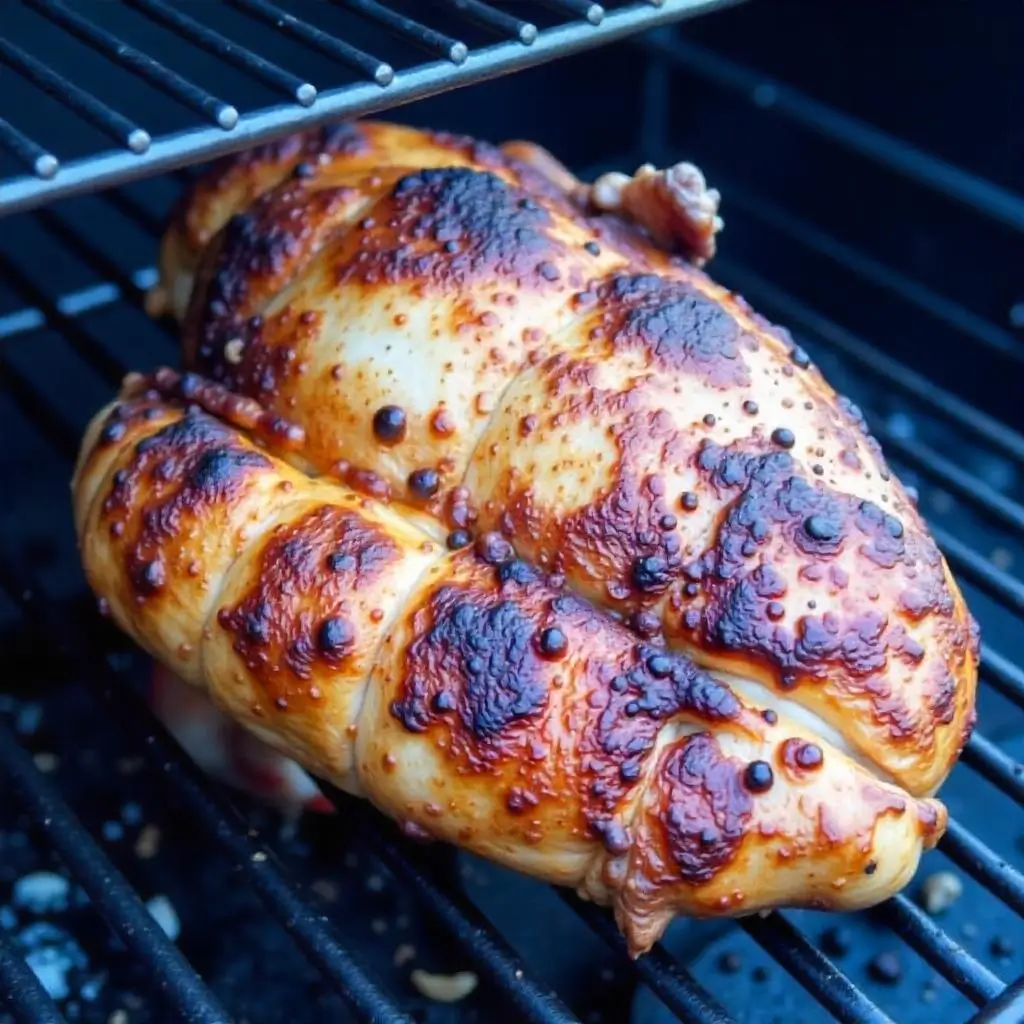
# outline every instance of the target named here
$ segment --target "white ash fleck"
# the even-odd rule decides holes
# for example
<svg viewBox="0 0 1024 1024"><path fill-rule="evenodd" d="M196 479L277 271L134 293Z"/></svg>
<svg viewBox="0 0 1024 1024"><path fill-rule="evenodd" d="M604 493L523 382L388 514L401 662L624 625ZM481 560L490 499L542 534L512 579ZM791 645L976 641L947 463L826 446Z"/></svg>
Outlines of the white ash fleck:
<svg viewBox="0 0 1024 1024"><path fill-rule="evenodd" d="M175 942L181 931L180 920L173 905L165 895L158 895L147 901L146 906L151 916L168 938Z"/></svg>
<svg viewBox="0 0 1024 1024"><path fill-rule="evenodd" d="M934 916L940 914L951 907L963 895L963 886L961 880L955 873L948 871L938 871L926 878L922 884L921 893L921 904L927 913Z"/></svg>
<svg viewBox="0 0 1024 1024"><path fill-rule="evenodd" d="M128 1024L129 1020L128 1013L123 1009L117 1009L112 1012L108 1018L107 1024Z"/></svg>
<svg viewBox="0 0 1024 1024"><path fill-rule="evenodd" d="M14 906L34 914L56 913L67 909L69 899L70 881L55 872L39 871L23 876L15 882L12 894L12 901Z"/></svg>
<svg viewBox="0 0 1024 1024"><path fill-rule="evenodd" d="M38 771L45 773L50 773L56 770L59 765L60 761L59 757L55 754L48 752L38 752L32 756Z"/></svg>
<svg viewBox="0 0 1024 1024"><path fill-rule="evenodd" d="M421 994L430 999L437 1002L452 1003L460 1001L470 995L478 986L478 977L474 972L464 971L450 975L436 974L417 968L411 974L411 982Z"/></svg>
<svg viewBox="0 0 1024 1024"><path fill-rule="evenodd" d="M11 932L17 927L18 919L12 907L6 905L0 905L0 927Z"/></svg>
<svg viewBox="0 0 1024 1024"><path fill-rule="evenodd" d="M140 859L150 859L158 853L160 844L161 834L160 830L155 824L148 824L140 830L134 848L135 855Z"/></svg>
<svg viewBox="0 0 1024 1024"><path fill-rule="evenodd" d="M16 714L15 725L16 731L22 735L31 735L36 733L42 720L43 714L42 704L34 703L26 703L21 706Z"/></svg>
<svg viewBox="0 0 1024 1024"><path fill-rule="evenodd" d="M384 935L388 930L388 922L382 918L374 918L370 924L371 931L377 935Z"/></svg>
<svg viewBox="0 0 1024 1024"><path fill-rule="evenodd" d="M343 863L346 868L352 869L358 866L358 856L353 852L347 852L344 856Z"/></svg>
<svg viewBox="0 0 1024 1024"><path fill-rule="evenodd" d="M373 892L380 892L384 890L385 886L384 880L382 876L378 874L372 874L367 877L365 882L367 889Z"/></svg>

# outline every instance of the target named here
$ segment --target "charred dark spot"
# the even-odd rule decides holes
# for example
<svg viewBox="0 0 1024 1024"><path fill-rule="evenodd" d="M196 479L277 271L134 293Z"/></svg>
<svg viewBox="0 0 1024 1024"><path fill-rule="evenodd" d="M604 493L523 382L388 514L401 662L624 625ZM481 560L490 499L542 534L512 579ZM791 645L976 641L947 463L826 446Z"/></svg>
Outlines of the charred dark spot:
<svg viewBox="0 0 1024 1024"><path fill-rule="evenodd" d="M440 477L437 471L429 467L415 470L408 476L408 485L411 496L419 500L428 500L436 494L440 487Z"/></svg>
<svg viewBox="0 0 1024 1024"><path fill-rule="evenodd" d="M564 632L559 627L548 627L541 632L538 641L538 648L541 654L552 659L559 659L566 654L568 647L568 640Z"/></svg>
<svg viewBox="0 0 1024 1024"><path fill-rule="evenodd" d="M453 551L466 547L472 543L472 536L466 529L457 529L450 532L446 538L446 545L448 549Z"/></svg>
<svg viewBox="0 0 1024 1024"><path fill-rule="evenodd" d="M745 387L750 383L749 372L742 356L743 334L738 324L722 305L712 300L687 283L651 275L617 276L598 290L598 298L602 305L602 326L604 335L615 349L637 350L645 353L652 364L665 371L698 375L717 388Z"/></svg>
<svg viewBox="0 0 1024 1024"><path fill-rule="evenodd" d="M707 734L695 734L670 748L660 766L656 784L661 792L660 821L667 853L676 866L681 880L692 885L707 884L732 861L740 847L751 815L752 801L742 782L737 765L725 757L713 737Z"/></svg>
<svg viewBox="0 0 1024 1024"><path fill-rule="evenodd" d="M780 448L787 449L793 448L795 441L795 435L791 429L783 427L774 429L771 435L771 441Z"/></svg>
<svg viewBox="0 0 1024 1024"><path fill-rule="evenodd" d="M770 725L775 725L778 721L778 715L773 709L763 709L761 712L761 716L766 723Z"/></svg>
<svg viewBox="0 0 1024 1024"><path fill-rule="evenodd" d="M234 635L233 647L253 677L262 684L269 697L286 697L292 705L310 699L308 682L319 660L334 667L353 652L358 640L355 622L344 612L348 601L398 562L402 555L392 539L351 509L325 505L304 514L298 519L273 531L260 545L258 569L252 587L235 606L222 608L217 618L222 628Z"/></svg>
<svg viewBox="0 0 1024 1024"><path fill-rule="evenodd" d="M414 279L446 289L462 288L475 280L511 279L545 288L560 277L556 261L567 251L549 235L550 215L520 191L488 171L451 167L420 171L398 180L389 198L380 204L378 222L359 237L358 248L347 249L337 272L339 283L353 279L369 284Z"/></svg>
<svg viewBox="0 0 1024 1024"><path fill-rule="evenodd" d="M354 649L356 638L355 631L351 623L345 618L338 616L332 616L322 622L317 635L317 644L321 652L330 660L340 660L347 656Z"/></svg>
<svg viewBox="0 0 1024 1024"><path fill-rule="evenodd" d="M699 502L698 495L694 492L688 491L681 494L680 501L681 507L686 511L693 511L697 509Z"/></svg>
<svg viewBox="0 0 1024 1024"><path fill-rule="evenodd" d="M758 405L755 401L747 399L742 403L742 410L749 415L756 415L760 409Z"/></svg>
<svg viewBox="0 0 1024 1024"><path fill-rule="evenodd" d="M599 256L601 252L600 246L595 241L589 241L584 244L584 249L591 255L595 257Z"/></svg>
<svg viewBox="0 0 1024 1024"><path fill-rule="evenodd" d="M805 369L809 367L811 362L809 355L801 346L795 345L792 349L790 355L791 360L798 368Z"/></svg>
<svg viewBox="0 0 1024 1024"><path fill-rule="evenodd" d="M648 593L663 589L671 582L672 576L669 566L665 559L656 555L649 555L638 558L633 564L632 579L634 584L640 592Z"/></svg>
<svg viewBox="0 0 1024 1024"><path fill-rule="evenodd" d="M534 628L530 620L512 601L504 600L492 605L452 585L436 592L431 600L432 626L409 645L405 662L406 681L403 696L392 704L392 713L411 732L423 731L430 724L429 696L441 683L456 693L457 709L463 726L481 741L498 737L515 722L534 717L546 704L547 688L542 661L532 642Z"/></svg>
<svg viewBox="0 0 1024 1024"><path fill-rule="evenodd" d="M399 442L405 437L407 426L405 411L396 405L386 405L377 410L372 421L373 431L377 439L387 444L394 444Z"/></svg>
<svg viewBox="0 0 1024 1024"><path fill-rule="evenodd" d="M496 532L491 531L483 535L478 539L476 547L477 552L484 561L492 565L503 565L510 562L514 557L514 551L510 542Z"/></svg>
<svg viewBox="0 0 1024 1024"><path fill-rule="evenodd" d="M126 424L120 420L111 420L102 429L99 439L101 444L107 445L115 443L121 439L125 434L127 429Z"/></svg>
<svg viewBox="0 0 1024 1024"><path fill-rule="evenodd" d="M791 771L817 771L823 764L824 756L821 748L816 744L793 738L785 741L780 748L780 757L783 765Z"/></svg>
<svg viewBox="0 0 1024 1024"><path fill-rule="evenodd" d="M768 791L774 783L774 774L770 765L766 761L757 760L750 763L744 771L743 779L745 787L753 793L762 793Z"/></svg>

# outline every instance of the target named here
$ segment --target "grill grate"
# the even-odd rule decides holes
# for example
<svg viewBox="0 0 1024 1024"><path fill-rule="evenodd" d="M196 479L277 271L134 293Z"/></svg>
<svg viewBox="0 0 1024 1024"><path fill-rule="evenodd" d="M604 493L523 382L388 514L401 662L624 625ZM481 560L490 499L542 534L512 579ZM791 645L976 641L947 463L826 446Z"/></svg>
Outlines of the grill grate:
<svg viewBox="0 0 1024 1024"><path fill-rule="evenodd" d="M314 966L362 1019L386 1022L412 1019L338 934L314 895L302 886L149 714L123 669L111 660L104 636L90 634L91 623L70 626L38 572L8 545L0 545L0 589L14 600L41 645L61 641L59 655L141 748L158 777L211 844L224 852ZM94 270L98 281L87 288L56 293L18 246L0 246L0 275L18 305L0 318L0 388L67 464L78 446L81 427L52 390L40 384L16 352L39 342L40 332L51 331L110 387L128 368L92 315L115 310L143 322L142 301L152 270L128 270L102 250L95 236L65 211L40 210L31 225ZM8 730L0 727L0 773L35 821L46 822L46 835L132 953L149 967L155 994L186 1020L218 1021L231 1019L175 947L154 925L134 892ZM529 975L509 944L443 872L372 812L339 796L346 819L432 914L521 1020L564 1023L577 1019L560 998ZM715 261L715 274L798 330L816 351L833 356L989 450L1024 464L1024 437L837 324L737 260L723 256ZM979 1009L972 1024L1018 1024L1024 1017L1024 978L1008 986L910 900L900 895L873 914ZM1021 356L1014 338L909 280L901 283L873 260L727 182L722 188L737 217L764 220L800 244L865 277L884 278L900 299L950 323L957 330L1015 362ZM837 1019L844 1022L883 1022L892 1019L806 937L789 913L737 924ZM971 207L980 215L1007 221L1014 197L958 187L962 177L935 174L929 158L902 150L897 159L876 135L853 130L841 116L782 89L773 110ZM938 483L1014 543L1024 538L1024 509L932 444L905 439L875 419L871 424L896 463ZM734 1019L663 947L633 965L638 975L681 1020L725 1024ZM955 820L939 849L1019 915L1024 913L1024 875ZM936 526L936 536L959 576L991 598L994 615L1024 616L1024 584L951 531ZM664 87L666 62L747 94L761 81L756 76L665 34L646 43L659 58L648 68L649 81ZM17 1020L60 1021L62 1016L0 930L0 985ZM1024 774L995 741L978 735L965 750L963 764L1019 804L1024 803ZM1009 656L985 644L981 676L989 687L1024 709L1024 669ZM144 202L113 191L94 201L105 214L123 216L151 245L160 220ZM439 5L520 38L531 25L484 4L455 0ZM623 942L605 912L560 893L582 920L621 955ZM646 124L643 143L648 159L672 155L659 124ZM312 36L305 22L295 21L287 31L313 45L330 50L339 41ZM233 6L275 20L278 10L263 0L232 0ZM559 0L548 6L585 19L597 5ZM99 107L83 115L120 135L135 122L111 123ZM156 0L133 0L144 11L172 9ZM150 170L215 149L191 149ZM160 355L172 359L175 341L168 332ZM81 187L131 173L119 170L112 178L82 177ZM51 0L31 0L48 13L62 8ZM649 103L647 113L665 109L664 101Z"/></svg>
<svg viewBox="0 0 1024 1024"><path fill-rule="evenodd" d="M74 154L64 154L65 136L59 125L0 121L0 214L31 207L53 199L111 185L253 145L284 132L346 116L361 115L523 68L738 1L732 0L614 0L604 5L583 0L528 0L514 5L515 16L484 0L440 0L420 16L422 5L406 0L335 0L315 6L308 21L266 0L222 0L222 4L188 5L188 14L167 0L125 0L137 19L114 10L116 29L107 28L111 4L84 14L59 0L23 0L30 12L5 11L5 42L0 40L0 62L53 97L58 120L70 109L96 127ZM244 112L206 86L193 68L198 50L208 52L269 89L265 105ZM88 48L104 56L113 67L107 102L76 82L75 63ZM300 47L289 55L291 68L316 66L318 85L233 38L251 35L254 21L262 33L255 47L277 52L286 36ZM141 125L117 110L141 83L145 92ZM169 129L157 132L150 121L168 105ZM396 59L377 56L389 51L390 38L400 44ZM149 39L168 54L163 60L150 55ZM224 32L203 22L226 20ZM119 145L111 151L102 145L111 138Z"/></svg>

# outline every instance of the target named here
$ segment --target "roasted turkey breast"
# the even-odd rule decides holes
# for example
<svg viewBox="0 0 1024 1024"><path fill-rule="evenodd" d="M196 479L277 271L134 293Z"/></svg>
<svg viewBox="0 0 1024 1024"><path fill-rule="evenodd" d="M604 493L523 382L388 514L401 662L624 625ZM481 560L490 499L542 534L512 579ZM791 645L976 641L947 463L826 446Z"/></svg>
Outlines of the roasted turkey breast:
<svg viewBox="0 0 1024 1024"><path fill-rule="evenodd" d="M87 579L120 625L169 670L198 687L252 733L311 772L372 801L414 833L449 841L612 906L635 954L649 948L674 914L739 915L777 906L866 907L899 889L943 831L946 811L933 797L973 727L978 631L933 540L851 403L836 395L792 340L697 268L714 254L719 199L690 164L580 182L548 153L525 142L499 146L376 122L315 130L221 161L186 193L165 236L154 304L182 321L185 369L135 379L90 425L74 475L74 506Z"/></svg>

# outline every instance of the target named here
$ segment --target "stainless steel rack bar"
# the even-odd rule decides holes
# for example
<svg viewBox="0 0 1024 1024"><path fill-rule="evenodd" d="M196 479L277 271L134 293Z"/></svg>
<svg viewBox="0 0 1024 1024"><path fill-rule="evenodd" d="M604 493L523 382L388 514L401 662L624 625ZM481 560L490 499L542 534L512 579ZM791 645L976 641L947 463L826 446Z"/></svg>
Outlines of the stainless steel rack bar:
<svg viewBox="0 0 1024 1024"><path fill-rule="evenodd" d="M130 45L57 0L24 0L72 35L134 74L163 91L186 106L210 119L225 131L232 129L238 122L237 110Z"/></svg>
<svg viewBox="0 0 1024 1024"><path fill-rule="evenodd" d="M151 19L165 26L182 38L209 52L268 84L303 106L310 106L316 99L317 91L314 85L287 71L272 62L233 42L221 34L208 28L194 18L179 11L163 0L125 0L130 5Z"/></svg>
<svg viewBox="0 0 1024 1024"><path fill-rule="evenodd" d="M376 0L333 0L362 16L379 24L395 36L427 52L444 59L458 66L465 62L469 51L464 43L437 31L417 21L399 14Z"/></svg>
<svg viewBox="0 0 1024 1024"><path fill-rule="evenodd" d="M340 63L360 71L380 86L387 86L394 79L394 69L388 64L372 56L295 16L266 0L227 0L235 7L250 16L265 23L336 60Z"/></svg>
<svg viewBox="0 0 1024 1024"><path fill-rule="evenodd" d="M347 117L366 115L453 88L478 82L619 40L643 29L654 28L739 2L735 0L665 0L660 5L641 0L605 13L599 24L561 8L572 19L543 30L530 42L519 25L507 38L474 51L459 65L447 58L407 68L391 75L388 63L334 40L334 56L358 67L367 80L321 90L312 106L285 105L248 112L240 121L237 108L214 96L56 0L25 0L39 13L123 67L194 110L213 126L198 125L155 138L145 154L135 154L123 149L104 150L57 165L44 161L40 166L51 175L46 181L35 173L0 181L0 215L32 208L55 199L121 183L242 149L288 132ZM298 19L285 19L280 29L306 45L323 50L328 35ZM230 0L255 18L276 18L269 0ZM520 17L541 0L524 0L522 9L517 8L516 20L531 24ZM451 7L469 19L470 10L457 4ZM189 13L198 19L196 6Z"/></svg>
<svg viewBox="0 0 1024 1024"><path fill-rule="evenodd" d="M6 1005L17 1024L66 1024L65 1018L5 932L0 929L0 1001Z"/></svg>
<svg viewBox="0 0 1024 1024"><path fill-rule="evenodd" d="M134 153L144 153L150 145L149 133L72 82L56 73L46 65L19 47L0 37L0 62L5 64L42 89L53 98L90 121L113 140L125 146Z"/></svg>

